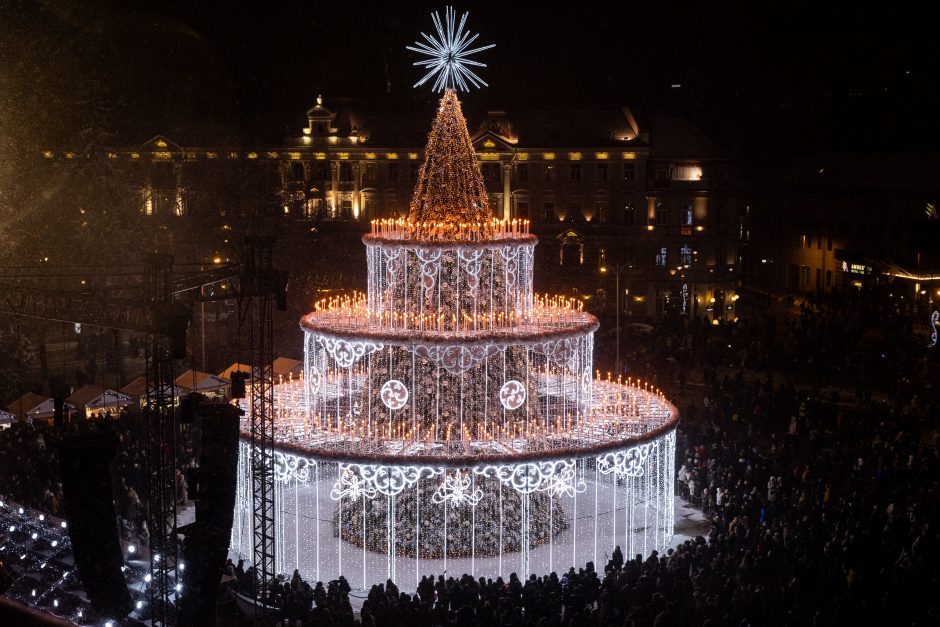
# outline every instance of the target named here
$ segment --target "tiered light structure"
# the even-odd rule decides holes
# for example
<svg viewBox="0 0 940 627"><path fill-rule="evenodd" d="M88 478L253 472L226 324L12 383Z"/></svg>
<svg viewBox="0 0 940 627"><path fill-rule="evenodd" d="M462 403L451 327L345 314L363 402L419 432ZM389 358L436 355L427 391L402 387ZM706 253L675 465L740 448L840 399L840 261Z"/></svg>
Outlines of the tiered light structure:
<svg viewBox="0 0 940 627"><path fill-rule="evenodd" d="M307 577L325 581L342 575L362 589L388 578L403 583L430 573L470 573L477 577L542 572L604 560L618 544L628 556L666 547L673 533L676 409L657 390L639 382L594 378L593 335L599 322L572 299L533 295L533 253L537 240L524 221L495 220L488 206L486 192L456 93L448 88L441 101L407 220L376 220L364 238L368 264L368 291L320 301L300 322L305 332L304 376L277 386L275 400L278 438L276 500L277 571L299 570ZM242 443L233 549L251 556L250 444Z"/></svg>

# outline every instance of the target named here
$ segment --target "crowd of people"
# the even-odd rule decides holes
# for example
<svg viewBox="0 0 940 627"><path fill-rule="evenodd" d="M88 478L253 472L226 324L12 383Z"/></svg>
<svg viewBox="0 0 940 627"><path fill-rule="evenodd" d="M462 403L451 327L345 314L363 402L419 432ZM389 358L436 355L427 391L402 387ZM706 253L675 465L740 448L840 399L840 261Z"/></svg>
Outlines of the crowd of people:
<svg viewBox="0 0 940 627"><path fill-rule="evenodd" d="M711 532L650 555L624 556L617 546L607 564L586 564L556 573L495 579L426 576L415 590L401 590L391 581L372 587L356 613L347 580L309 583L297 572L278 579L265 603L276 607L283 625L395 627L472 626L528 627L637 625L826 625L859 624L923 625L940 623L937 526L940 478L940 406L934 389L937 357L920 348L903 311L884 293L863 304L854 296L828 296L805 302L789 316L758 318L735 325L665 324L632 345L627 362L681 403L682 415L677 442L677 492L706 512ZM0 456L0 468L22 501L49 508L46 491L58 502L54 470L29 459L42 446L50 453L49 437L19 426L10 435L0 434L0 451L19 450L11 462ZM128 490L139 491L144 448L129 431L118 462ZM250 598L256 582L253 568L229 562L227 570L232 587ZM136 498L127 507L143 509Z"/></svg>
<svg viewBox="0 0 940 627"><path fill-rule="evenodd" d="M113 479L115 505L125 539L147 546L149 539L148 519L149 511L147 506L149 491L147 438L144 418L139 412L125 410L113 417L90 420L75 420L60 430L44 423L19 421L0 432L0 495L28 507L47 512L55 516L66 517L66 509L59 475L57 443L60 439L91 431L105 431L113 433L117 443ZM187 504L186 470L195 465L195 453L190 431L183 431L177 441L177 500L180 507Z"/></svg>

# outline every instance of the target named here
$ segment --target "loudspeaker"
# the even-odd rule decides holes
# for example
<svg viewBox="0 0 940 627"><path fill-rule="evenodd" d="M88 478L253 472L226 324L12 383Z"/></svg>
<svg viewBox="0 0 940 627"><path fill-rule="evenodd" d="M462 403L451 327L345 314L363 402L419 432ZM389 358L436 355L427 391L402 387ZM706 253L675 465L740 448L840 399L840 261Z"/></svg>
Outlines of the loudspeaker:
<svg viewBox="0 0 940 627"><path fill-rule="evenodd" d="M246 396L246 381L250 376L248 372L235 371L231 373L231 391L230 396L234 399L244 399Z"/></svg>
<svg viewBox="0 0 940 627"><path fill-rule="evenodd" d="M116 439L113 433L89 433L62 440L58 443L60 474L65 502L66 517L73 555L89 601L99 614L120 619L131 611L131 599L122 570L123 558L112 493L110 463L116 453Z"/></svg>
<svg viewBox="0 0 940 627"><path fill-rule="evenodd" d="M228 551L233 521L237 479L239 419L245 413L236 406L225 404L203 404L199 409L201 431L201 452L198 471L194 473L197 485L188 493L196 502L196 521L180 529L185 538L183 546L182 559L186 566L182 573L184 592L180 606L181 624L214 625L215 602Z"/></svg>

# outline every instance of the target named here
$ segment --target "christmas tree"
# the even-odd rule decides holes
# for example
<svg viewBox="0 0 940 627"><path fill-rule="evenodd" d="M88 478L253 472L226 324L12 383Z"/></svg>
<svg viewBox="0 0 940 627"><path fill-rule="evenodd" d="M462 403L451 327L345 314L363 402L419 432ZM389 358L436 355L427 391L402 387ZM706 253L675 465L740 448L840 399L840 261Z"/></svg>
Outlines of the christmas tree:
<svg viewBox="0 0 940 627"><path fill-rule="evenodd" d="M432 128L410 206L409 218L412 222L483 223L489 222L494 217L488 206L487 193L476 155L461 108L460 102L454 90L446 90L440 102L438 112Z"/></svg>

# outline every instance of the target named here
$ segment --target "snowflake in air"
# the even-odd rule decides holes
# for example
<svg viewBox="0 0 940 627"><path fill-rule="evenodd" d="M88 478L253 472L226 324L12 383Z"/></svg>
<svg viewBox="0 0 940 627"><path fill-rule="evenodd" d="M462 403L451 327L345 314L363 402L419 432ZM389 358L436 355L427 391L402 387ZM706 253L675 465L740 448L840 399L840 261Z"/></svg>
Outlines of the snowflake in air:
<svg viewBox="0 0 940 627"><path fill-rule="evenodd" d="M443 22L437 12L431 14L438 35L437 39L422 32L422 36L426 42L416 41L414 46L405 46L410 50L427 56L429 58L414 62L415 66L422 66L430 71L413 86L419 87L434 77L433 91L453 90L469 91L469 85L476 87L487 86L486 82L466 66L486 67L486 64L467 58L474 54L494 47L494 44L468 49L479 35L472 35L463 30L469 13L464 13L455 29L456 11L448 6L445 10L445 18Z"/></svg>

